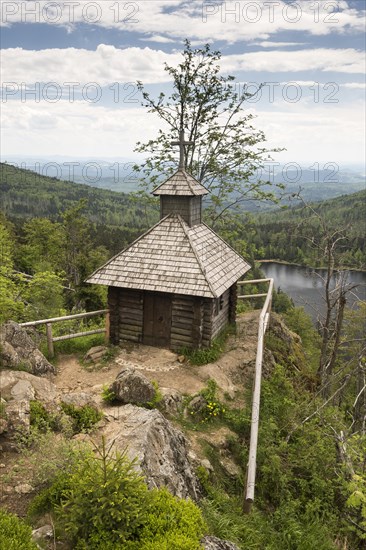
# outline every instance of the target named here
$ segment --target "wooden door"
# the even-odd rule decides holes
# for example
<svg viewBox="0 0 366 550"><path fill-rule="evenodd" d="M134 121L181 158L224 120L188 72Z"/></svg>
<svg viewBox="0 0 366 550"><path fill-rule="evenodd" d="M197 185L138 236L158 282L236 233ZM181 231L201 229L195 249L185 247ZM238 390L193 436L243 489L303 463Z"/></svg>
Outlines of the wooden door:
<svg viewBox="0 0 366 550"><path fill-rule="evenodd" d="M161 347L170 347L172 312L172 300L171 295L159 293L145 292L144 301L144 316L143 339L143 344Z"/></svg>

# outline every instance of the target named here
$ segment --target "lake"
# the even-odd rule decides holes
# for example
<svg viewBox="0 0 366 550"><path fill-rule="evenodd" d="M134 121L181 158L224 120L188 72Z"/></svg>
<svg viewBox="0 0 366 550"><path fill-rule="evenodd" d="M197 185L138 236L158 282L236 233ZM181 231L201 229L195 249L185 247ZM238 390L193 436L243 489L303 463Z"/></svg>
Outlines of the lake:
<svg viewBox="0 0 366 550"><path fill-rule="evenodd" d="M321 276L325 274L325 270L289 265L272 262L261 264L261 268L267 278L274 278L274 284L276 289L280 289L290 296L293 300L296 306L303 306L315 322L317 316L316 312L320 308L324 312L323 285ZM366 272L348 271L348 283L359 285L348 298L347 304L352 307L360 300L366 300Z"/></svg>

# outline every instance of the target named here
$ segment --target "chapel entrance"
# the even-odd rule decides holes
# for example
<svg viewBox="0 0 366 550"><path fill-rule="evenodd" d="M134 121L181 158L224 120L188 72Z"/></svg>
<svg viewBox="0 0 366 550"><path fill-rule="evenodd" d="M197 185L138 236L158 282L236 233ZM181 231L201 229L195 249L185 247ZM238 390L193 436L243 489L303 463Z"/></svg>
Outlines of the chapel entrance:
<svg viewBox="0 0 366 550"><path fill-rule="evenodd" d="M160 347L169 347L171 338L172 306L172 300L171 296L161 293L145 292L144 301L143 341L143 344Z"/></svg>

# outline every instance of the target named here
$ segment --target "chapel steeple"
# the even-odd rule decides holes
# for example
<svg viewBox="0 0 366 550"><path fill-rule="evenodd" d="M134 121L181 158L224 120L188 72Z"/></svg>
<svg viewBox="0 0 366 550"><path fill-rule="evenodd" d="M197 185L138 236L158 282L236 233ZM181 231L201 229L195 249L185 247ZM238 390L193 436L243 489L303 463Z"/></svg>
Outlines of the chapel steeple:
<svg viewBox="0 0 366 550"><path fill-rule="evenodd" d="M179 214L190 227L202 223L202 196L210 193L202 184L187 172L185 170L185 146L193 144L193 142L186 142L184 139L184 130L180 129L179 141L171 142L171 145L179 145L180 152L179 165L178 169L172 176L153 191L153 195L160 196L160 219L171 213Z"/></svg>

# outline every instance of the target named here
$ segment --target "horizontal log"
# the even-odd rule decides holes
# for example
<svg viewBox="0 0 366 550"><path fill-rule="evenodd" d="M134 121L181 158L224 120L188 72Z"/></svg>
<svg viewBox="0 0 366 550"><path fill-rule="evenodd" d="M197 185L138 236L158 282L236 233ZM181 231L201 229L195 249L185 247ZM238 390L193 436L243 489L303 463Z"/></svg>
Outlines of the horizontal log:
<svg viewBox="0 0 366 550"><path fill-rule="evenodd" d="M20 326L24 327L31 326L37 326L43 324L49 323L53 323L70 320L87 318L99 315L103 315L109 312L108 308L107 309L95 311L77 314L54 318L39 320L25 323L21 323Z"/></svg>
<svg viewBox="0 0 366 550"><path fill-rule="evenodd" d="M191 329L195 326L201 326L196 324L191 321L189 322L185 322L182 320L178 321L180 322L177 321L176 320L172 326L172 330L176 329L174 328L181 329Z"/></svg>
<svg viewBox="0 0 366 550"><path fill-rule="evenodd" d="M189 319L193 319L194 317L193 312L186 312L173 310L172 313L172 318L179 320L179 318Z"/></svg>
<svg viewBox="0 0 366 550"><path fill-rule="evenodd" d="M96 329L94 330L70 334L52 338L53 342L62 341L75 338L97 334L101 334L106 332L105 329Z"/></svg>
<svg viewBox="0 0 366 550"><path fill-rule="evenodd" d="M184 337L182 336L178 338L171 338L171 345L175 347L192 346L192 339L190 338Z"/></svg>
<svg viewBox="0 0 366 550"><path fill-rule="evenodd" d="M191 336L192 332L192 330L191 328L187 329L172 327L171 334L172 336L181 335Z"/></svg>
<svg viewBox="0 0 366 550"><path fill-rule="evenodd" d="M140 342L140 340L139 336L126 334L125 336L120 336L120 342L124 340L131 341L138 343Z"/></svg>
<svg viewBox="0 0 366 550"><path fill-rule="evenodd" d="M143 312L141 311L131 311L121 310L120 312L120 316L121 320L123 319L142 320L143 318Z"/></svg>
<svg viewBox="0 0 366 550"><path fill-rule="evenodd" d="M130 325L122 324L124 325L120 325L119 331L120 333L125 331L137 333L142 333L142 326L134 325Z"/></svg>

